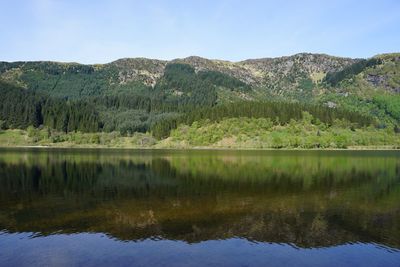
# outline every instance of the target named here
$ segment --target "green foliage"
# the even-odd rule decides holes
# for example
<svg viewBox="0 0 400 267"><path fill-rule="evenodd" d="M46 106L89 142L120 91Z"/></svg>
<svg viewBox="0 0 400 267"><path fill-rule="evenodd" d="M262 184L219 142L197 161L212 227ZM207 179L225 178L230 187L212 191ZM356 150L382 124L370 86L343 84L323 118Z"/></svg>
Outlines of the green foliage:
<svg viewBox="0 0 400 267"><path fill-rule="evenodd" d="M217 95L215 85L207 79L201 79L197 73L196 75L194 68L189 65L175 63L173 64L168 64L165 69L163 77L157 84L153 93L165 102L177 105L177 104L184 105L209 106L213 106L217 100Z"/></svg>
<svg viewBox="0 0 400 267"><path fill-rule="evenodd" d="M345 120L335 120L332 125L319 122L310 114L305 112L301 121L290 120L290 122L280 125L274 124L272 120L268 118L234 118L224 119L218 122L203 121L193 122L190 126L182 124L176 129L172 130L169 143L164 142L165 146L176 147L184 143L188 146L246 148L303 148L307 149L316 148L337 148L342 149L350 147L368 146L395 147L400 147L400 136L392 130L379 130L373 127L354 128L355 125Z"/></svg>
<svg viewBox="0 0 400 267"><path fill-rule="evenodd" d="M36 127L42 124L43 120L41 112L42 105L44 101L43 97L32 91L22 89L17 87L0 81L0 119L5 122L6 127L11 128L25 128L31 125Z"/></svg>
<svg viewBox="0 0 400 267"><path fill-rule="evenodd" d="M338 108L365 115L366 116L372 117L377 121L376 124L385 125L389 125L396 124L396 119L393 117L382 108L382 105L378 105L377 101L374 101L375 95L367 98L360 97L353 95L335 94L333 93L323 94L323 96L317 100L316 99L317 103L322 103L326 105L329 101L335 104L339 107Z"/></svg>
<svg viewBox="0 0 400 267"><path fill-rule="evenodd" d="M242 90L247 90L251 88L245 83L236 78L220 72L214 71L199 71L198 73L198 77L203 80L211 82L214 85L228 88Z"/></svg>
<svg viewBox="0 0 400 267"><path fill-rule="evenodd" d="M228 118L246 117L255 118L269 118L277 123L283 124L287 123L292 119L298 120L302 119L304 110L310 113L318 120L331 125L335 119L346 119L352 122L356 123L360 126L368 125L374 122L372 118L358 113L339 109L333 109L321 106L297 103L285 102L257 102L247 101L245 102L239 102L232 104L220 105L210 108L198 108L184 114L177 118L174 118L154 124L152 128L153 135L159 139L167 137L171 129L175 128L182 123L190 125L194 122L208 119L212 122L217 122L223 119Z"/></svg>
<svg viewBox="0 0 400 267"><path fill-rule="evenodd" d="M87 98L93 104L98 107L102 107L106 109L123 109L121 110L130 109L144 110L147 112L164 111L166 112L171 111L176 111L180 108L170 103L165 103L162 98L157 96L153 96L146 94L139 94L135 92L121 92L116 94L99 96Z"/></svg>
<svg viewBox="0 0 400 267"><path fill-rule="evenodd" d="M160 139L168 137L171 130L176 128L178 126L178 122L179 118L169 118L171 119L161 120L159 121L153 125L152 124L151 130L152 134L155 138Z"/></svg>
<svg viewBox="0 0 400 267"><path fill-rule="evenodd" d="M399 122L400 122L400 96L398 95L378 95L373 98L374 102L382 109L388 114L394 118Z"/></svg>
<svg viewBox="0 0 400 267"><path fill-rule="evenodd" d="M43 124L52 128L65 132L78 131L91 132L95 132L100 130L100 120L99 115L92 103L83 100L81 101L76 100L74 101L67 101L60 99L54 99L50 98L44 103L42 111L43 117Z"/></svg>
<svg viewBox="0 0 400 267"><path fill-rule="evenodd" d="M153 97L153 101L160 101L174 105L197 106L212 106L216 104L217 100L217 87L223 87L228 88L231 90L248 90L250 87L243 82L235 78L217 71L201 71L196 73L194 68L187 64L171 63L166 66L163 76L154 89L153 96L158 96L158 98Z"/></svg>
<svg viewBox="0 0 400 267"><path fill-rule="evenodd" d="M93 132L99 130L99 117L92 104L88 101L70 101L63 99L51 98L45 95L33 91L20 88L4 83L0 82L0 97L3 101L0 101L0 119L5 121L7 128L19 128L24 129L29 126L38 127L41 125L45 125L51 128L66 132L81 130L79 131Z"/></svg>
<svg viewBox="0 0 400 267"><path fill-rule="evenodd" d="M103 126L102 130L106 132L117 131L124 135L131 134L135 132L142 132L144 133L150 131L150 126L159 121L163 120L176 116L176 113L166 113L148 112L144 110L132 109L106 109L100 113L101 119Z"/></svg>
<svg viewBox="0 0 400 267"><path fill-rule="evenodd" d="M117 71L111 67L106 67L96 70L92 65L68 64L62 64L51 62L29 62L22 66L22 74L20 77L21 81L29 87L29 89L44 92L54 97L63 97L76 98L86 96L100 95L112 86L111 82L117 79Z"/></svg>
<svg viewBox="0 0 400 267"><path fill-rule="evenodd" d="M48 127L41 127L37 128L30 125L26 130L5 130L0 135L0 146L15 146L38 145L46 146L69 147L119 147L130 148L149 147L155 145L156 141L153 137L148 134L140 133L134 133L129 136L123 136L118 132L113 132L107 133L103 132L89 133L84 133L79 131L66 133L55 130Z"/></svg>
<svg viewBox="0 0 400 267"><path fill-rule="evenodd" d="M299 88L307 92L311 91L313 90L315 86L313 82L310 78L307 78L300 80L299 84Z"/></svg>

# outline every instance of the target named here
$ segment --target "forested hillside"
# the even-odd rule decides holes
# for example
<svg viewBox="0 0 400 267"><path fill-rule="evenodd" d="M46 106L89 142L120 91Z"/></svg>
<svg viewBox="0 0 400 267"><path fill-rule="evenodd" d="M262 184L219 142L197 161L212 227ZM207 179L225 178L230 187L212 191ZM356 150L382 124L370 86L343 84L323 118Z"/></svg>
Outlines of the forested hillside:
<svg viewBox="0 0 400 267"><path fill-rule="evenodd" d="M306 113L313 118L307 122L314 125L319 133L326 132L326 128L346 128L352 131L361 131L367 128L393 135L389 141L381 141L379 145L390 145L398 136L400 121L400 54L386 54L367 59L356 59L342 58L319 54L298 54L288 57L231 62L192 57L170 61L163 61L140 58L136 59L121 59L105 65L85 65L74 63L40 62L0 62L0 125L2 129L24 129L31 128L59 134L79 133L116 133L120 136L131 136L135 133L148 133L157 139L174 138L184 125L214 125L230 123L238 126L235 118L250 119L267 119L277 129L303 120ZM248 134L239 126L239 132L223 134L219 139Z"/></svg>

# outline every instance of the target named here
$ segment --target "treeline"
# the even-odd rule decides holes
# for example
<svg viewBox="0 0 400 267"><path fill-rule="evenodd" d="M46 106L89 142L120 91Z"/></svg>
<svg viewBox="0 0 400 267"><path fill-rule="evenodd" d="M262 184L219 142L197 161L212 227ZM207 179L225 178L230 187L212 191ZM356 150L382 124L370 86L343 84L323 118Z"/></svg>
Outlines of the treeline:
<svg viewBox="0 0 400 267"><path fill-rule="evenodd" d="M75 131L94 132L100 130L101 126L98 114L93 105L88 101L74 101L58 98L52 98L38 92L16 87L0 81L0 120L4 121L6 128L26 128L30 126L38 127L42 125L65 132Z"/></svg>
<svg viewBox="0 0 400 267"><path fill-rule="evenodd" d="M315 119L327 124L332 124L337 119L344 119L361 126L369 125L374 123L374 118L354 112L338 109L334 109L323 106L315 105L310 105L301 103L281 102L248 102L242 102L215 106L211 108L197 108L178 117L172 118L165 120L159 121L153 125L151 129L154 136L159 139L164 138L169 136L171 130L176 128L180 124L191 124L196 121L209 120L212 122L217 122L226 118L244 117L257 118L269 118L278 124L286 124L292 119L297 120L302 119L303 113L305 111L309 112Z"/></svg>
<svg viewBox="0 0 400 267"><path fill-rule="evenodd" d="M335 86L345 79L358 74L362 72L366 68L381 64L382 64L382 59L373 58L367 60L363 59L359 60L359 61L344 68L343 70L335 72L328 72L325 78L324 81L333 86Z"/></svg>

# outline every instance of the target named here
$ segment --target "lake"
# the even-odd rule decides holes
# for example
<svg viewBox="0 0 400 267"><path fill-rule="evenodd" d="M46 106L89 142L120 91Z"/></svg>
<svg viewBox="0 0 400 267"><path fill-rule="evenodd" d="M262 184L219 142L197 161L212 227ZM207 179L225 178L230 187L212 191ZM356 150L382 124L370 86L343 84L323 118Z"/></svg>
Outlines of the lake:
<svg viewBox="0 0 400 267"><path fill-rule="evenodd" d="M336 266L400 266L400 152L394 151L196 151L52 149L0 149L0 266Z"/></svg>

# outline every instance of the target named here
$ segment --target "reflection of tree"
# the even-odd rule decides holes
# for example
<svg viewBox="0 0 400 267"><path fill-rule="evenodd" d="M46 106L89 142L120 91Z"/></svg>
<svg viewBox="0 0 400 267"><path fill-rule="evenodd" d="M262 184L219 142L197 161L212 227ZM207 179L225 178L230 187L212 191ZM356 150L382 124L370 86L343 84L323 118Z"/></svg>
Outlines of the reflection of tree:
<svg viewBox="0 0 400 267"><path fill-rule="evenodd" d="M376 157L352 158L351 162L338 167L337 163L350 162L341 156L326 159L309 156L305 159L293 158L260 157L205 155L132 155L96 155L78 156L47 153L32 157L29 153L25 156L11 155L11 161L6 157L0 159L0 228L9 231L26 231L47 234L58 231L67 232L104 232L124 240L133 240L155 236L192 242L238 236L258 241L293 243L305 247L329 246L348 242L369 241L400 247L400 214L398 204L400 200L399 165L397 157Z"/></svg>

